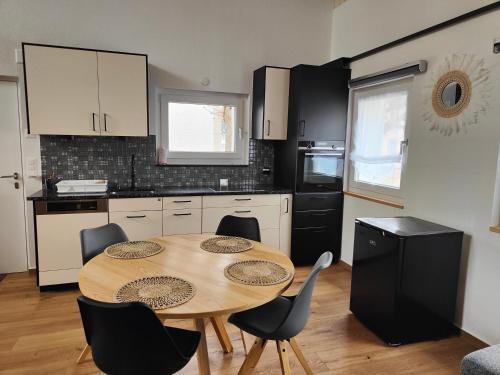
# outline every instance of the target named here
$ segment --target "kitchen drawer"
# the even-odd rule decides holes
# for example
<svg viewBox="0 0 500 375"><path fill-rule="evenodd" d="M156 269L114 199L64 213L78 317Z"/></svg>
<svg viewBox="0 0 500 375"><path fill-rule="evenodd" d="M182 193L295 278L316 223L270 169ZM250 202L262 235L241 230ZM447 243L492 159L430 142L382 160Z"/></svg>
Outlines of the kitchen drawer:
<svg viewBox="0 0 500 375"><path fill-rule="evenodd" d="M262 194L260 195L233 195L211 196L205 196L203 199L203 207L239 207L262 206L274 206L272 205L280 206L280 196L277 194Z"/></svg>
<svg viewBox="0 0 500 375"><path fill-rule="evenodd" d="M221 220L224 216L229 215L244 217L255 217L259 221L260 229L279 229L280 217L280 205L275 206L246 207L204 208L203 211L202 228L203 232L215 232Z"/></svg>
<svg viewBox="0 0 500 375"><path fill-rule="evenodd" d="M336 209L340 209L342 207L343 197L343 192L330 192L328 193L299 193L295 195L294 199L294 203L295 211L314 210Z"/></svg>
<svg viewBox="0 0 500 375"><path fill-rule="evenodd" d="M186 234L200 234L201 232L202 214L201 209L183 209L179 210L163 210L163 235Z"/></svg>
<svg viewBox="0 0 500 375"><path fill-rule="evenodd" d="M143 240L155 237L162 237L162 211L134 211L130 212L109 212L109 223L115 223L121 226L130 240Z"/></svg>
<svg viewBox="0 0 500 375"><path fill-rule="evenodd" d="M333 209L328 210L299 211L294 212L293 228L307 228L314 227L331 226L338 222L340 213L339 210Z"/></svg>
<svg viewBox="0 0 500 375"><path fill-rule="evenodd" d="M119 212L142 211L147 211L162 210L162 198L122 198L118 199L109 199L109 212Z"/></svg>
<svg viewBox="0 0 500 375"><path fill-rule="evenodd" d="M338 247L339 243L338 239L340 234L337 228L327 227L321 227L317 228L293 229L292 232L292 244L291 257L294 264L314 264L323 252L329 251L333 253L335 260L340 250Z"/></svg>
<svg viewBox="0 0 500 375"><path fill-rule="evenodd" d="M163 197L163 210L188 209L194 209L192 208L198 209L202 208L202 196L183 196L179 197Z"/></svg>

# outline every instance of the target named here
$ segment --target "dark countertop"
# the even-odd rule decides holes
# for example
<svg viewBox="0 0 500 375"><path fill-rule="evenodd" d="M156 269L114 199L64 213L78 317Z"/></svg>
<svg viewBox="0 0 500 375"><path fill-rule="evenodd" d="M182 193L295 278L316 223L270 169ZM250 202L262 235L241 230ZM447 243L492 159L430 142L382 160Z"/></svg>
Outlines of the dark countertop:
<svg viewBox="0 0 500 375"><path fill-rule="evenodd" d="M189 187L169 187L151 190L140 190L132 191L122 190L114 191L112 190L105 193L82 193L58 194L57 192L42 190L27 197L28 200L35 201L66 200L91 199L135 198L160 197L179 196L197 196L220 195L235 195L258 194L291 194L293 190L275 186L255 186L253 187L231 187L227 189L219 190L217 188Z"/></svg>

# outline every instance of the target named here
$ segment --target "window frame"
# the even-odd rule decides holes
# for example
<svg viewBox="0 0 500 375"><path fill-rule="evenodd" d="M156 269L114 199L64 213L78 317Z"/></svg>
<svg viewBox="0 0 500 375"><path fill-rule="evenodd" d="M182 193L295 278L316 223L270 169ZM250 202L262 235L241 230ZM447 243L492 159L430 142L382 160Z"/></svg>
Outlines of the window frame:
<svg viewBox="0 0 500 375"><path fill-rule="evenodd" d="M410 106L411 100L413 96L412 92L414 79L414 75L410 75L368 84L349 89L348 116L348 120L346 146L346 166L344 176L346 183L346 192L369 197L398 204L403 205L405 201L405 197L408 153L408 143L402 147L402 159L400 185L399 189L360 182L354 180L355 171L354 162L351 160L350 153L352 149L352 137L354 128L355 102L355 94L360 91L383 87L392 85L405 86L407 93L407 102L405 127L403 140L408 142L411 125Z"/></svg>
<svg viewBox="0 0 500 375"><path fill-rule="evenodd" d="M169 89L161 91L159 100L160 108L159 135L160 140L159 145L160 150L158 160L159 164L178 165L248 165L248 149L249 145L248 122L245 120L247 111L247 105L244 94L240 94L187 90L177 90ZM234 152L195 152L169 151L169 142L168 104L171 102L178 103L234 106L236 110L234 136Z"/></svg>

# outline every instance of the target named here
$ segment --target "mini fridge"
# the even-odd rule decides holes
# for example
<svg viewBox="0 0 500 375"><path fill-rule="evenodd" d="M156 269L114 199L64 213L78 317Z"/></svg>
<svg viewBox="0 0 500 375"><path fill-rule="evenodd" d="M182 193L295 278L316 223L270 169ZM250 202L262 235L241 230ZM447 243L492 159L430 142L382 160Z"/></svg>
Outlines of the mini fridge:
<svg viewBox="0 0 500 375"><path fill-rule="evenodd" d="M453 325L455 314L463 232L450 228L412 217L394 217L390 218L361 218L356 220L353 258L350 309L360 321L390 345L395 345L445 337L458 333L458 329Z"/></svg>

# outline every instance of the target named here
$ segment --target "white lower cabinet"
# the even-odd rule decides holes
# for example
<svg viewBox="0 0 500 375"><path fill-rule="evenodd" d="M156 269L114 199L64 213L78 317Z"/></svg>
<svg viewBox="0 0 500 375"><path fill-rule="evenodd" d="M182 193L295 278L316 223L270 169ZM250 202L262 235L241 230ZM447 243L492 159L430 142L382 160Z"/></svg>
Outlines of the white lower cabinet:
<svg viewBox="0 0 500 375"><path fill-rule="evenodd" d="M163 212L163 236L178 234L201 234L202 210L198 208L199 209L187 209L165 210Z"/></svg>
<svg viewBox="0 0 500 375"><path fill-rule="evenodd" d="M107 224L108 220L108 216L106 212L99 213L67 214L54 214L36 215L38 264L39 285L43 286L57 284L77 282L79 269L82 267L82 257L80 239L80 230L87 228L91 228L101 226Z"/></svg>
<svg viewBox="0 0 500 375"><path fill-rule="evenodd" d="M109 212L109 222L118 224L125 232L130 240L142 240L154 237L162 237L162 211L131 211L127 212Z"/></svg>

